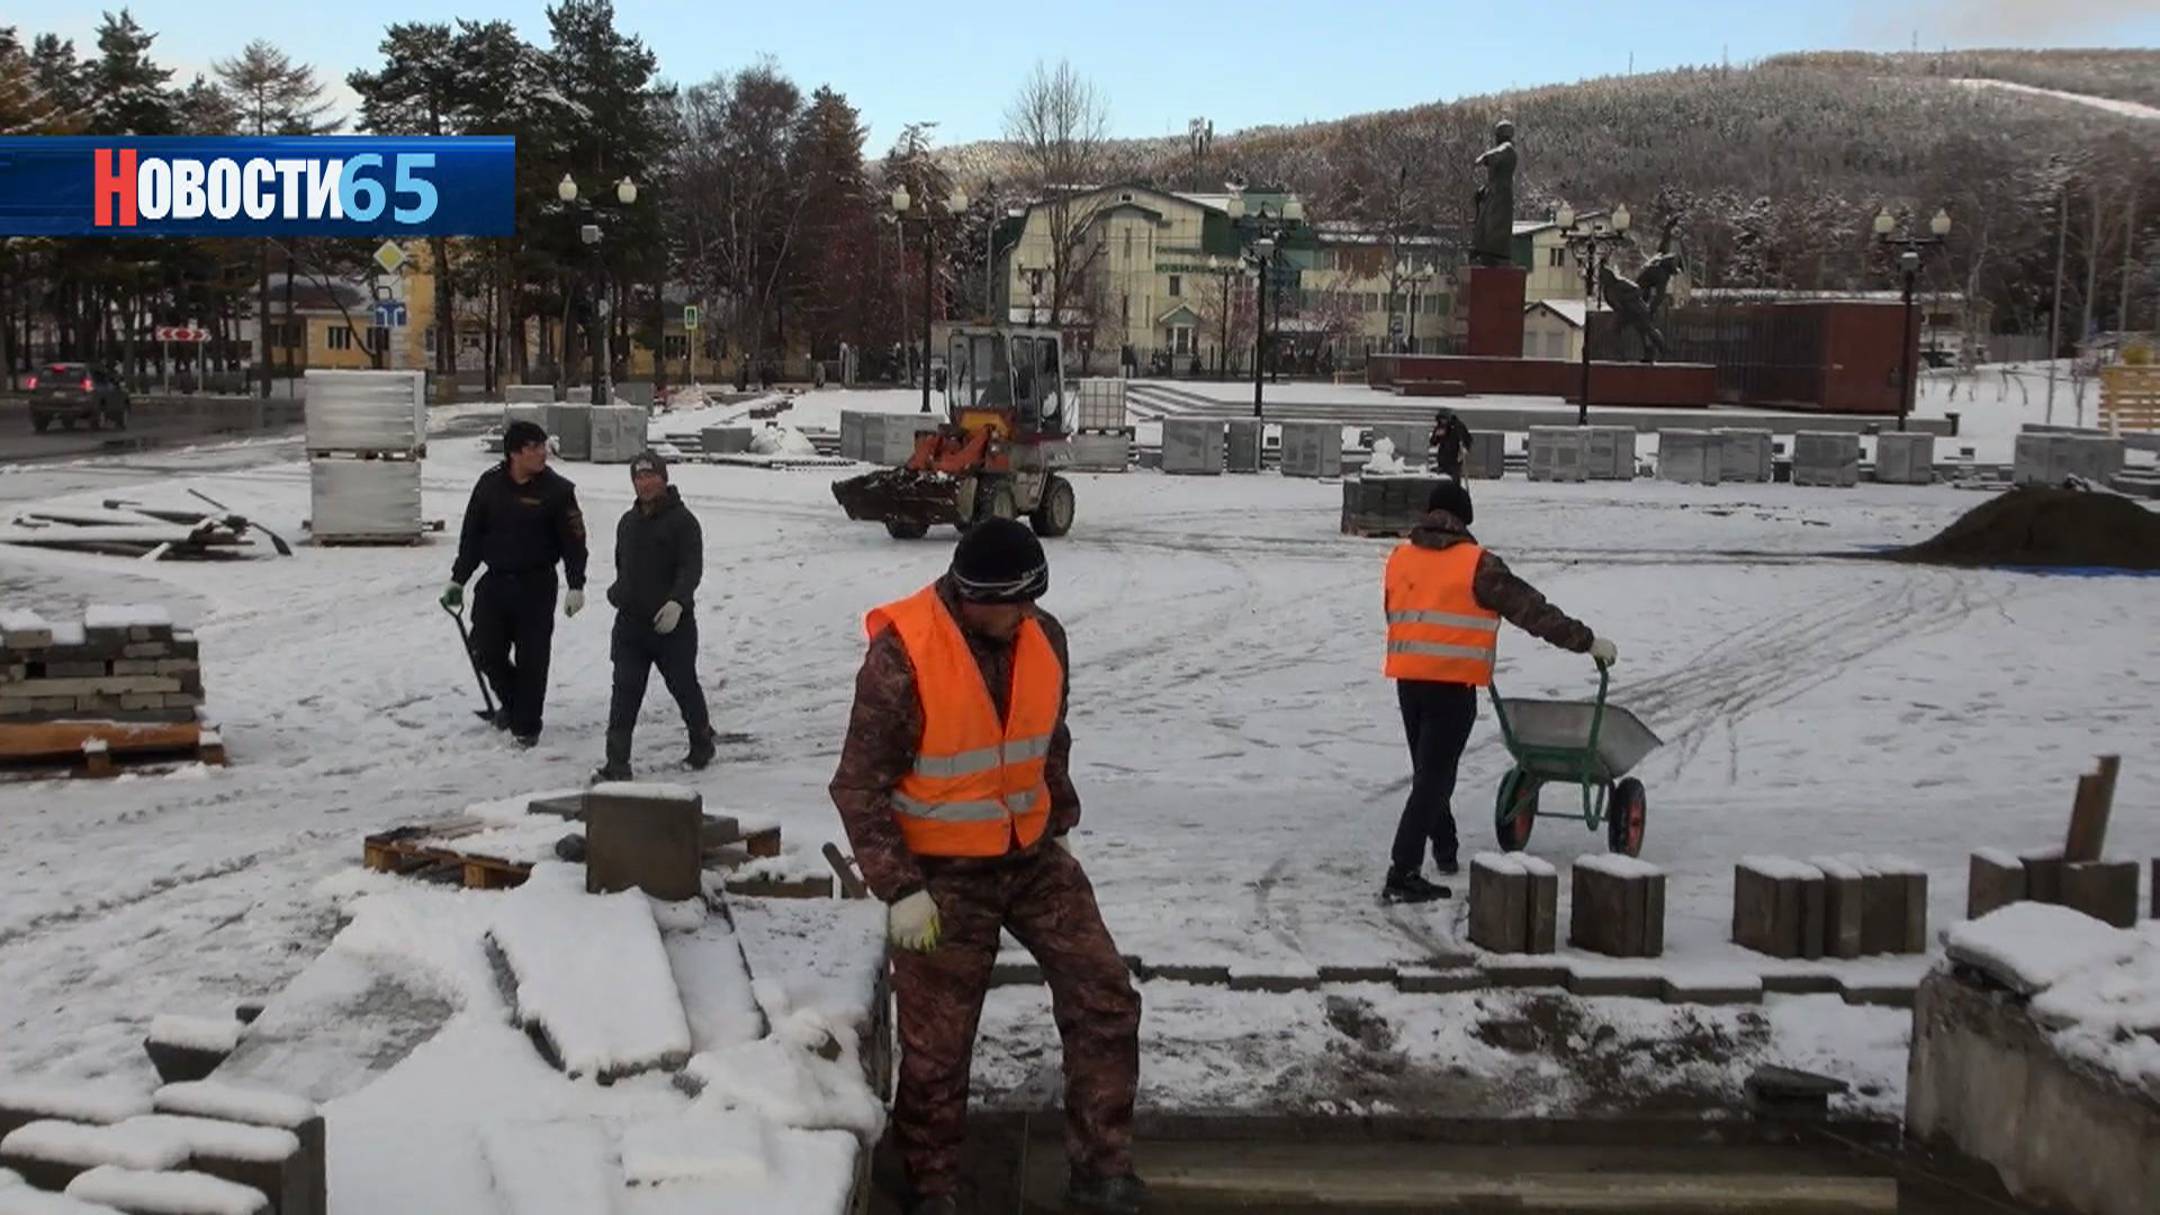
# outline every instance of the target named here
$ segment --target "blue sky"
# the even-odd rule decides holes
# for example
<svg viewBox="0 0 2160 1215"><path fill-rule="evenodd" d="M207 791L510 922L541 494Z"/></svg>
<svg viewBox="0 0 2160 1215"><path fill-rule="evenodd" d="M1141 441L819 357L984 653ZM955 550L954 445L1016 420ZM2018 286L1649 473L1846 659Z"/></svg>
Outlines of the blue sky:
<svg viewBox="0 0 2160 1215"><path fill-rule="evenodd" d="M1001 10L982 3L893 3L822 0L795 4L702 0L618 0L618 23L656 47L668 78L693 83L771 55L806 90L825 82L848 95L871 125L869 151L881 153L906 121L935 121L940 143L995 137L1011 95L1037 58L1067 58L1108 96L1115 134L1138 137L1182 132L1191 117L1209 117L1221 133L1266 123L1292 123L1628 71L1745 60L1794 49L1904 49L1973 46L2160 46L2160 6L2149 0L1818 0L1808 3L1547 0L1533 4L1347 0L1317 3L1099 0ZM334 77L374 63L382 29L391 21L505 17L536 42L545 39L544 0L385 0L348 6L260 0L134 0L136 19L160 35L156 52L185 76L263 36ZM0 17L27 32L62 32L89 49L98 3Z"/></svg>

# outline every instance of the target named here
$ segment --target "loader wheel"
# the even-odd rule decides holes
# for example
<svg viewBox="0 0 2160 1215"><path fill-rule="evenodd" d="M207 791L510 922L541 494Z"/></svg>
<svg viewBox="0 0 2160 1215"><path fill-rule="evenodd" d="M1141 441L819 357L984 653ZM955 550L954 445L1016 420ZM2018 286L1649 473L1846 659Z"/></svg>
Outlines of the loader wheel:
<svg viewBox="0 0 2160 1215"><path fill-rule="evenodd" d="M976 517L977 523L990 518L1013 519L1019 517L1012 486L1007 482L1001 482L992 487L988 499L980 504Z"/></svg>
<svg viewBox="0 0 2160 1215"><path fill-rule="evenodd" d="M1071 529L1075 514L1075 494L1070 484L1061 477L1052 476L1047 479L1041 501L1029 518L1034 531L1039 537L1054 538L1066 535Z"/></svg>
<svg viewBox="0 0 2160 1215"><path fill-rule="evenodd" d="M884 525L890 536L896 539L909 540L922 538L929 531L927 522L911 519L886 519Z"/></svg>

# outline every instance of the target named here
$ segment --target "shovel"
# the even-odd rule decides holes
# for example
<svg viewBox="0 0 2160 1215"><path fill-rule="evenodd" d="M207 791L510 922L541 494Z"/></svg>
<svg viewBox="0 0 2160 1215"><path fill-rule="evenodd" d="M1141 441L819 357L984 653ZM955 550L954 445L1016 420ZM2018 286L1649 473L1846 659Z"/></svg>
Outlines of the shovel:
<svg viewBox="0 0 2160 1215"><path fill-rule="evenodd" d="M469 633L461 610L444 605L443 610L453 619L461 639L461 647L466 654L482 695L486 709L474 711L475 715L492 723L497 713L491 691L471 646Z"/></svg>

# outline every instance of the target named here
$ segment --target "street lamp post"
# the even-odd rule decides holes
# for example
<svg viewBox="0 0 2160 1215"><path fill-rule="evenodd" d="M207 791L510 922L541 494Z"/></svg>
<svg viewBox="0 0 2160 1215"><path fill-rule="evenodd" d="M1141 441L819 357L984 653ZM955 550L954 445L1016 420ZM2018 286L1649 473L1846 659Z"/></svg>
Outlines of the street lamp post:
<svg viewBox="0 0 2160 1215"><path fill-rule="evenodd" d="M1404 303L1406 333L1402 341L1402 353L1416 354L1415 329L1420 288L1435 276L1436 270L1431 262L1405 258L1397 262L1397 284L1406 287Z"/></svg>
<svg viewBox="0 0 2160 1215"><path fill-rule="evenodd" d="M1244 211L1242 193L1233 193L1226 208L1234 227L1249 239L1247 250L1241 255L1244 262L1253 268L1256 275L1256 317L1253 417L1263 418L1263 384L1268 351L1267 307L1271 286L1271 271L1276 255L1290 234L1303 225L1303 204L1294 196L1286 197L1279 211L1272 211L1264 204L1249 217Z"/></svg>
<svg viewBox="0 0 2160 1215"><path fill-rule="evenodd" d="M591 404L605 406L612 400L611 365L608 347L611 309L607 294L604 260L600 249L603 233L595 203L584 208L579 235L588 252L591 280L588 288L593 300ZM627 207L635 203L638 191L636 184L626 175L615 184L615 198L620 205ZM557 186L558 197L565 204L576 203L580 188L567 172Z"/></svg>
<svg viewBox="0 0 2160 1215"><path fill-rule="evenodd" d="M1917 278L1926 254L1942 246L1953 224L1945 209L1939 209L1930 222L1929 236L1896 235L1897 221L1886 206L1874 217L1873 230L1879 244L1900 249L1898 263L1902 276L1903 334L1899 358L1901 368L1899 405L1897 429L1904 432L1914 400L1916 376L1915 297Z"/></svg>
<svg viewBox="0 0 2160 1215"><path fill-rule="evenodd" d="M935 217L932 212L933 200L924 198L919 213L923 234L922 250L923 266L923 323L921 365L921 413L930 414L931 405L932 310L935 238ZM891 196L891 204L896 218L904 225L914 202L904 184L896 186ZM944 203L948 215L957 215L967 209L967 199L964 193L956 190Z"/></svg>
<svg viewBox="0 0 2160 1215"><path fill-rule="evenodd" d="M1576 228L1576 214L1571 206L1563 204L1555 215L1555 221L1567 246L1583 267L1585 312L1582 327L1578 426L1588 426L1591 391L1590 313L1596 302L1600 269L1609 258L1608 248L1626 241L1632 217L1623 203L1615 208L1610 217L1609 227Z"/></svg>

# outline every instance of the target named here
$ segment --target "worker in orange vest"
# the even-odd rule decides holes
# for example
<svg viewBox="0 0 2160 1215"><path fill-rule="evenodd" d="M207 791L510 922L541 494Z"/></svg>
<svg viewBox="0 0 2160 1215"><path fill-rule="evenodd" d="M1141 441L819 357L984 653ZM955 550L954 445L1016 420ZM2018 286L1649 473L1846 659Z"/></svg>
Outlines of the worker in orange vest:
<svg viewBox="0 0 2160 1215"><path fill-rule="evenodd" d="M1068 661L1064 630L1036 601L1048 590L1048 569L1041 545L1027 525L995 517L974 526L958 543L949 572L929 587L868 613L869 650L861 667L846 742L830 789L866 884L887 906L901 1058L892 1119L916 1214L956 1213L972 1047L1001 932L1009 932L1036 957L1049 987L1064 1054L1066 1141L1071 1170L1066 1209L1132 1215L1146 1194L1131 1162L1132 1123L1138 1075L1140 1000L1068 839L1081 811L1068 771Z"/></svg>
<svg viewBox="0 0 2160 1215"><path fill-rule="evenodd" d="M1459 873L1457 833L1451 806L1458 765L1476 716L1478 690L1491 684L1500 621L1504 619L1557 647L1590 655L1602 666L1616 661L1617 647L1553 605L1470 535L1473 509L1468 491L1457 481L1443 477L1428 497L1426 514L1390 556L1383 581L1387 629L1385 675L1397 682L1398 698L1413 765L1413 780L1395 837L1382 897L1389 902L1421 903L1449 897L1452 891L1421 876L1423 857L1428 844L1441 876Z"/></svg>

